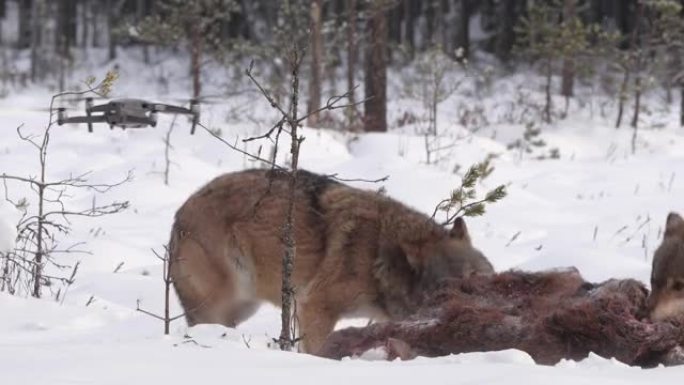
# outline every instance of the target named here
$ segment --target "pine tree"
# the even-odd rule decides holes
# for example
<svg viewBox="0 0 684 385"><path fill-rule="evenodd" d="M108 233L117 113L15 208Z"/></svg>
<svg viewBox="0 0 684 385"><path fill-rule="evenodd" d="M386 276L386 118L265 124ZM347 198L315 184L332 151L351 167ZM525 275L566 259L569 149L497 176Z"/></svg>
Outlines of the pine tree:
<svg viewBox="0 0 684 385"><path fill-rule="evenodd" d="M680 115L680 125L684 127L684 8L684 3L673 0L659 0L651 4L656 14L656 19L653 23L653 34L654 38L650 45L657 52L654 56L657 74L665 88L668 103L672 103L672 88L680 87L681 98Z"/></svg>
<svg viewBox="0 0 684 385"><path fill-rule="evenodd" d="M530 61L539 65L544 77L544 84L545 102L542 116L543 122L550 123L552 119L552 83L553 77L557 70L559 60L567 58L574 58L591 55L590 37L598 32L598 27L584 24L577 16L563 19L563 7L559 0L554 0L549 2L537 3L530 8L528 16L522 20L516 29L519 39L518 47L521 54Z"/></svg>
<svg viewBox="0 0 684 385"><path fill-rule="evenodd" d="M667 69L660 76L666 78L666 82L676 79L677 75L667 70L682 57L682 42L684 38L684 24L681 19L682 5L673 0L650 0L637 3L634 28L631 32L626 43L618 44L613 48L613 61L617 63L623 75L618 102L618 114L615 128L620 128L629 94L633 94L633 112L630 124L633 130L632 141L632 152L636 152L636 142L639 128L640 116L642 109L642 96L653 84L652 79L657 75L658 69L663 68ZM625 44L627 49L621 49Z"/></svg>
<svg viewBox="0 0 684 385"><path fill-rule="evenodd" d="M190 1L178 0L165 0L158 2L156 14L148 17L141 21L137 27L137 32L140 38L153 43L162 44L173 44L177 42L184 43L190 54L190 72L192 76L193 90L192 94L195 99L201 96L201 68L204 55L218 50L222 46L221 35L221 29L224 24L230 21L231 13L239 9L235 0L194 0Z"/></svg>

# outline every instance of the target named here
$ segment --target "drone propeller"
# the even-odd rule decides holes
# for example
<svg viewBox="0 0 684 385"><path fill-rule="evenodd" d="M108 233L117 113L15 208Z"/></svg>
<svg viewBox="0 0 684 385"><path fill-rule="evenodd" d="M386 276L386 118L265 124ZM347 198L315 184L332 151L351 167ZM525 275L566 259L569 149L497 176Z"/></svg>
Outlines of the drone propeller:
<svg viewBox="0 0 684 385"><path fill-rule="evenodd" d="M192 104L193 102L203 104L215 105L224 103L226 97L223 95L199 95L201 96L190 98L172 98L173 101L181 103L188 103Z"/></svg>
<svg viewBox="0 0 684 385"><path fill-rule="evenodd" d="M22 110L34 112L51 112L51 110L49 107L28 107L30 108L26 108L22 109ZM58 109L56 108L51 109L53 110L54 111Z"/></svg>
<svg viewBox="0 0 684 385"><path fill-rule="evenodd" d="M33 107L23 108L21 109L25 111L38 112L57 112L60 108L66 110L76 110L76 108L69 107L63 106L56 106L51 109L48 107Z"/></svg>
<svg viewBox="0 0 684 385"><path fill-rule="evenodd" d="M78 96L69 97L63 98L58 99L60 100L70 102L75 102L73 103L80 102L90 100L105 100L109 99L102 96L96 95L80 95Z"/></svg>

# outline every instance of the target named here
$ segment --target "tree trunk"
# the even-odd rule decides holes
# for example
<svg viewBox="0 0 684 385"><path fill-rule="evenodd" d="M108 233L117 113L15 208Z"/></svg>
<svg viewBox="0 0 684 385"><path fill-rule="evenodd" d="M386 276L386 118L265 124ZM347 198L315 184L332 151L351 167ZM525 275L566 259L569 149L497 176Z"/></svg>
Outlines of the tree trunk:
<svg viewBox="0 0 684 385"><path fill-rule="evenodd" d="M191 45L190 49L191 53L191 67L190 69L192 77L193 87L193 98L198 98L201 94L201 68L202 46L202 37L200 27L195 23L192 28L191 35Z"/></svg>
<svg viewBox="0 0 684 385"><path fill-rule="evenodd" d="M545 101L546 99L544 110L544 120L547 124L551 124L551 117L552 99L551 95L552 75L552 59L548 58L546 61L545 69L546 69L545 95L546 96Z"/></svg>
<svg viewBox="0 0 684 385"><path fill-rule="evenodd" d="M423 14L424 12L426 22L425 23L426 27L425 34L425 40L421 46L423 50L424 49L433 45L435 41L434 39L435 29L436 29L435 22L436 17L435 0L423 0Z"/></svg>
<svg viewBox="0 0 684 385"><path fill-rule="evenodd" d="M335 93L338 89L338 85L339 77L337 73L338 68L341 68L343 63L342 52L345 48L345 40L338 40L334 44L330 44L329 49L322 49L323 57L327 59L322 60L322 77L321 84L328 82L328 87ZM345 22L344 16L346 0L336 0L328 7L323 6L323 11L322 20L333 20L332 27L337 31L343 31Z"/></svg>
<svg viewBox="0 0 684 385"><path fill-rule="evenodd" d="M563 62L562 75L562 81L561 94L567 98L574 96L575 61L573 57L565 57ZM563 17L563 23L573 23L577 16L576 10L577 0L564 0Z"/></svg>
<svg viewBox="0 0 684 385"><path fill-rule="evenodd" d="M43 136L39 151L40 172L39 183L37 184L38 202L38 208L36 236L35 240L36 248L34 261L33 280L34 278L32 295L36 298L41 298L41 288L42 284L44 259L46 255L45 245L43 237L49 236L45 230L46 215L45 214L46 170L47 149L49 142L49 138L47 130ZM37 2L42 0L35 0Z"/></svg>
<svg viewBox="0 0 684 385"><path fill-rule="evenodd" d="M348 19L347 38L347 89L349 93L349 106L346 110L348 126L351 128L356 125L357 109L356 110L355 81L356 66L358 61L357 54L357 34L356 30L357 14L357 0L347 0L347 15Z"/></svg>
<svg viewBox="0 0 684 385"><path fill-rule="evenodd" d="M376 0L371 6L368 22L368 29L369 33L366 54L365 92L366 100L364 104L365 111L364 126L364 130L368 132L387 132L387 98L386 94L387 90L387 19L385 11L386 0Z"/></svg>
<svg viewBox="0 0 684 385"><path fill-rule="evenodd" d="M644 10L644 6L642 2L638 2L635 17L635 24L632 31L631 41L629 49L633 52L634 58L632 62L635 75L634 89L635 95L635 104L633 117L631 125L634 129L632 144L632 152L635 152L636 137L637 133L641 102L642 86L642 74L643 66L645 61L644 54L641 49L641 42L639 38L641 30L641 18Z"/></svg>
<svg viewBox="0 0 684 385"><path fill-rule="evenodd" d="M413 5L414 0L403 0L404 12L404 22L403 37L402 39L405 43L407 47L409 57L413 58L414 54L415 44L415 22L417 11L416 13L415 8Z"/></svg>
<svg viewBox="0 0 684 385"><path fill-rule="evenodd" d="M639 74L641 62L641 53L637 51L639 43L640 24L643 11L644 8L642 3L638 2L636 6L635 21L634 27L631 31L628 48L629 52L629 56L625 61L625 69L618 108L618 117L616 125L616 129L620 127L627 95L627 89L632 72L635 72L639 84L641 83L640 74ZM622 2L618 2L620 9L620 14L621 19L624 15L624 8L627 4L622 4ZM635 113L636 118L638 121L638 109ZM639 102L635 102L636 106L640 104Z"/></svg>
<svg viewBox="0 0 684 385"><path fill-rule="evenodd" d="M456 49L462 49L463 59L468 57L470 48L469 45L470 36L469 32L470 14L470 9L469 0L458 0L458 7L456 11L458 14L458 21L455 40L456 44Z"/></svg>
<svg viewBox="0 0 684 385"><path fill-rule="evenodd" d="M57 54L58 66L58 89L60 93L64 92L66 88L66 59L63 53ZM63 36L59 36L58 38L60 41L57 45L65 45Z"/></svg>
<svg viewBox="0 0 684 385"><path fill-rule="evenodd" d="M31 37L31 64L30 73L31 81L34 82L45 75L43 72L42 60L40 56L42 41L42 31L44 12L44 5L43 0L33 0L31 13L35 16L32 19L32 23L31 27L32 31L30 35Z"/></svg>
<svg viewBox="0 0 684 385"><path fill-rule="evenodd" d="M292 280L296 260L295 209L297 178L300 150L300 146L303 139L298 136L298 122L299 88L299 73L301 60L295 46L293 65L291 69L292 77L292 85L288 125L290 129L290 146L291 162L286 217L283 226L283 235L284 251L282 262L281 301L282 305L281 314L281 331L279 340L281 350L290 350L294 347L295 337L292 323L296 318L295 290Z"/></svg>
<svg viewBox="0 0 684 385"><path fill-rule="evenodd" d="M92 41L91 43L92 47L100 47L101 43L100 42L100 35L101 37L99 26L99 21L101 14L100 7L91 7L91 36Z"/></svg>
<svg viewBox="0 0 684 385"><path fill-rule="evenodd" d="M83 0L81 6L81 39L80 44L83 49L87 49L90 32L90 25L89 21L90 17L90 13L92 9L92 5L90 0Z"/></svg>
<svg viewBox="0 0 684 385"><path fill-rule="evenodd" d="M437 21L438 31L440 31L441 46L445 54L449 54L454 51L453 42L449 33L452 27L448 22L450 11L450 4L445 0L439 0L438 7L437 17Z"/></svg>
<svg viewBox="0 0 684 385"><path fill-rule="evenodd" d="M635 78L635 99L634 112L631 124L632 127L637 128L639 119L641 101L642 89L642 79L640 74L637 74Z"/></svg>
<svg viewBox="0 0 684 385"><path fill-rule="evenodd" d="M147 0L138 0L137 3L137 8L136 10L138 23L145 19L149 14L149 10L147 6ZM143 41L140 46L142 46L143 60L145 64L149 64L149 45Z"/></svg>
<svg viewBox="0 0 684 385"><path fill-rule="evenodd" d="M404 15L404 11L403 7L399 6L394 6L389 10L388 17L388 32L389 40L392 44L401 45L402 43L402 26Z"/></svg>
<svg viewBox="0 0 684 385"><path fill-rule="evenodd" d="M437 131L437 116L439 100L439 90L440 88L438 84L434 84L433 87L434 87L433 92L431 99L431 103L429 115L429 133L434 136L437 136L438 132Z"/></svg>
<svg viewBox="0 0 684 385"><path fill-rule="evenodd" d="M517 20L516 5L516 1L512 0L508 0L497 6L500 8L498 14L500 24L497 35L495 51L500 60L506 62L510 59L515 40L515 34L514 27Z"/></svg>
<svg viewBox="0 0 684 385"><path fill-rule="evenodd" d="M636 144L638 129L639 116L640 112L641 98L642 91L641 89L642 85L642 81L641 74L637 73L635 79L635 102L633 118L631 124L633 128L632 143L632 154L636 153Z"/></svg>
<svg viewBox="0 0 684 385"><path fill-rule="evenodd" d="M684 83L680 88L680 126L683 127L684 127Z"/></svg>
<svg viewBox="0 0 684 385"><path fill-rule="evenodd" d="M61 0L64 5L64 14L65 20L64 30L66 46L67 49L76 46L77 42L78 18L77 19L78 11L78 4L77 0Z"/></svg>
<svg viewBox="0 0 684 385"><path fill-rule="evenodd" d="M109 44L108 47L108 55L110 61L116 60L117 56L116 43L116 39L114 30L114 26L119 15L118 8L114 0L107 0L107 17L108 39Z"/></svg>
<svg viewBox="0 0 684 385"><path fill-rule="evenodd" d="M4 35L2 32L3 22L7 16L7 1L5 0L0 0L0 45L4 45ZM7 65L5 65L5 68L7 68ZM0 289L1 292L3 290L1 289Z"/></svg>
<svg viewBox="0 0 684 385"><path fill-rule="evenodd" d="M33 285L32 296L36 298L40 298L43 273L44 244L43 240L44 234L44 229L45 217L44 213L45 191L45 165L41 154L41 180L38 186L39 204L37 221L38 221L36 236L36 248L33 273ZM41 151L45 150L41 147Z"/></svg>
<svg viewBox="0 0 684 385"><path fill-rule="evenodd" d="M240 36L246 40L250 41L255 39L258 37L254 34L253 27L250 22L251 18L250 9L256 6L248 6L248 1L242 0L239 3L240 11L237 13L240 17L242 22L241 23Z"/></svg>
<svg viewBox="0 0 684 385"><path fill-rule="evenodd" d="M309 98L307 108L308 113L307 124L310 127L317 127L319 123L319 113L316 111L320 109L321 103L321 71L323 51L322 22L322 0L313 0L311 3L310 15L311 19L310 41L311 47L311 74L309 82Z"/></svg>
<svg viewBox="0 0 684 385"><path fill-rule="evenodd" d="M634 19L633 23L631 22L632 12L632 5L636 2L635 8L640 8L641 0L613 0L615 7L615 14L614 16L616 24L623 36L626 36L633 33L638 24L638 20ZM625 40L623 48L628 44L634 43Z"/></svg>
<svg viewBox="0 0 684 385"><path fill-rule="evenodd" d="M32 0L19 0L18 5L19 14L17 47L20 49L30 48L32 41L31 33L32 33L34 24L32 18L32 12L35 6Z"/></svg>
<svg viewBox="0 0 684 385"><path fill-rule="evenodd" d="M616 121L616 128L620 128L622 120L624 113L624 106L626 102L627 96L627 88L629 84L631 72L629 68L624 68L623 79L621 84L618 102L618 113Z"/></svg>
<svg viewBox="0 0 684 385"><path fill-rule="evenodd" d="M69 52L69 48L75 45L76 39L76 11L77 9L75 0L63 0L58 3L58 29L57 36L58 54L66 58Z"/></svg>
<svg viewBox="0 0 684 385"><path fill-rule="evenodd" d="M172 318L170 315L170 295L171 287L173 284L173 280L170 274L172 270L174 261L170 256L167 248L164 255L164 284L165 288L164 293L164 334L169 336L170 330L170 323L172 322ZM173 125L169 131L169 136L173 127ZM170 140L167 136L167 141Z"/></svg>

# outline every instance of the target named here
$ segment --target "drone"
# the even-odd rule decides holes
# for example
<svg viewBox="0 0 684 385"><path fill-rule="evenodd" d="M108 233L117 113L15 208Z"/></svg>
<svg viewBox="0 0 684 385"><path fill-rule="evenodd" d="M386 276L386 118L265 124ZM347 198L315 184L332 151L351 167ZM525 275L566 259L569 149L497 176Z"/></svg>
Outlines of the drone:
<svg viewBox="0 0 684 385"><path fill-rule="evenodd" d="M116 99L100 105L94 105L94 99L88 96L85 100L86 107L85 110L85 116L79 116L69 117L66 112L66 108L62 107L57 109L57 122L59 126L68 123L88 123L88 132L93 133L93 123L108 123L111 130L116 126L123 129L136 128L143 128L149 126L155 127L157 123L157 113L184 114L192 116L192 123L191 134L194 134L196 126L199 120L199 103L197 99L191 99L189 108L160 103L155 103L139 99Z"/></svg>

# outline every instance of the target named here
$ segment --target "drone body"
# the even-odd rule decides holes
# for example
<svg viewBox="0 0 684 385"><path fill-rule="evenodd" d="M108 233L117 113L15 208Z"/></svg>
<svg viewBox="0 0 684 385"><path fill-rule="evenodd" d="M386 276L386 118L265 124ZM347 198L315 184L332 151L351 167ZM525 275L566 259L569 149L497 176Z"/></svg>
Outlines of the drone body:
<svg viewBox="0 0 684 385"><path fill-rule="evenodd" d="M194 134L196 126L199 120L199 104L195 99L191 100L189 108L159 103L154 103L139 99L121 99L113 100L101 105L93 105L93 98L86 98L85 116L67 117L65 108L59 108L57 122L60 126L66 123L88 123L88 132L93 132L93 123L104 123L109 124L111 128L117 126L123 129L134 128L143 128L149 126L155 127L157 122L157 113L185 114L192 116L192 123L191 134Z"/></svg>

